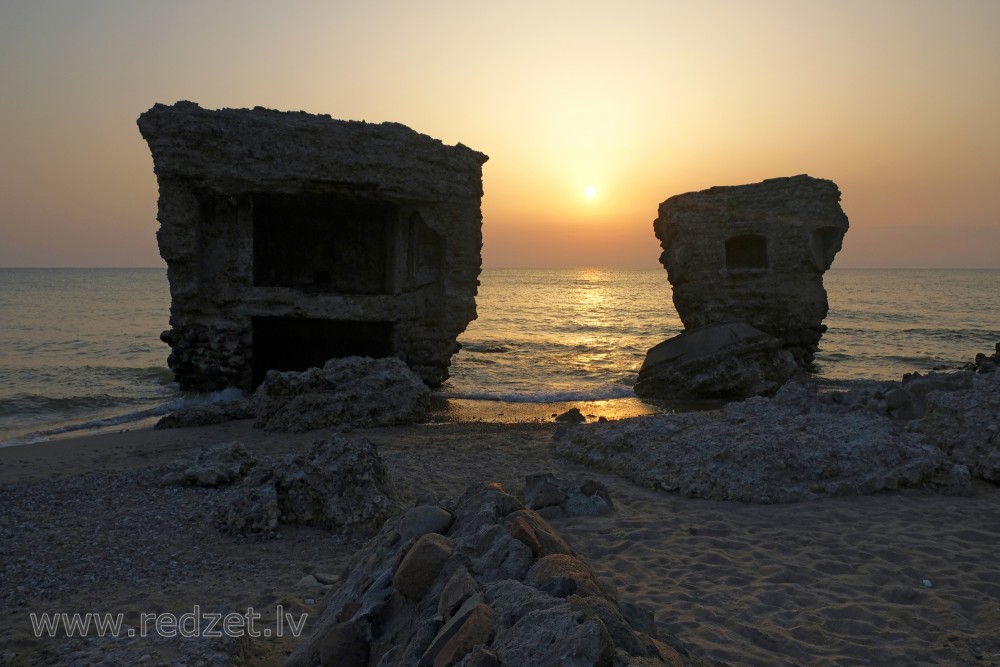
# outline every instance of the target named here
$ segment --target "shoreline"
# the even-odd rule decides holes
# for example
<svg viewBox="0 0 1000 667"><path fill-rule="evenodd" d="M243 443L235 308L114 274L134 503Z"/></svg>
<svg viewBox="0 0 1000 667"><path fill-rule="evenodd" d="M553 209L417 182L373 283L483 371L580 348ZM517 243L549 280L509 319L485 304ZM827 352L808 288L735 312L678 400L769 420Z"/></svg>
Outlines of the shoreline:
<svg viewBox="0 0 1000 667"><path fill-rule="evenodd" d="M608 485L615 509L609 517L556 517L551 525L628 599L652 609L659 629L677 637L698 661L765 665L821 664L1000 665L1000 586L995 581L995 556L1000 547L1000 487L979 482L972 498L938 496L917 489L776 506L692 499L639 487L617 476L556 459L551 445L556 423L542 423L457 422L351 430L348 438L368 437L378 448L405 504L428 492L445 503L458 497L469 483L491 478L520 495L525 475L548 471L563 479L592 478ZM0 598L0 665L61 664L109 659L153 665L214 664L280 665L296 643L291 637L234 641L153 637L125 639L35 638L27 618L32 611L121 612L133 623L142 612L182 614L194 608L236 610L253 607L273 616L276 608L315 619L361 539L316 528L282 525L275 540L228 536L215 527L227 490L157 486L163 467L179 458L187 460L211 444L240 440L260 460L301 452L329 431L289 434L259 431L246 420L210 426L168 430L139 429L0 449L0 534L5 566Z"/></svg>

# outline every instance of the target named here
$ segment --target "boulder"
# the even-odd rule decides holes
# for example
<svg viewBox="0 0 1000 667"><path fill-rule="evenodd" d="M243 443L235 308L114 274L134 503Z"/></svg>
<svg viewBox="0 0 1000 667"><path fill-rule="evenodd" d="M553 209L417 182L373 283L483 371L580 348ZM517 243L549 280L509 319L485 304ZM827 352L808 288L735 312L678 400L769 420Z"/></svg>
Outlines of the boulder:
<svg viewBox="0 0 1000 667"><path fill-rule="evenodd" d="M648 351L634 387L637 394L645 398L676 399L738 399L758 395L772 395L798 370L792 354L783 348L781 341L743 322L728 322L686 331L655 346Z"/></svg>
<svg viewBox="0 0 1000 667"><path fill-rule="evenodd" d="M315 441L306 455L289 455L272 466L259 466L256 474L247 478L243 491L232 499L227 512L226 527L233 532L256 532L274 529L270 517L275 514L281 523L318 526L330 529L374 533L395 510L395 493L388 471L374 445L366 439L351 440L338 433L327 439ZM273 503L274 509L264 507L263 503Z"/></svg>
<svg viewBox="0 0 1000 667"><path fill-rule="evenodd" d="M453 552L452 542L447 537L434 533L428 533L419 538L400 563L393 576L393 584L395 589L411 600L420 601L430 589L441 570Z"/></svg>
<svg viewBox="0 0 1000 667"><path fill-rule="evenodd" d="M363 427L386 426L424 421L430 416L430 389L400 360L393 357L374 359L365 356L329 360L322 368L314 368L301 372L269 371L253 397L257 415L255 426L268 430L301 432L338 425L346 425Z"/></svg>

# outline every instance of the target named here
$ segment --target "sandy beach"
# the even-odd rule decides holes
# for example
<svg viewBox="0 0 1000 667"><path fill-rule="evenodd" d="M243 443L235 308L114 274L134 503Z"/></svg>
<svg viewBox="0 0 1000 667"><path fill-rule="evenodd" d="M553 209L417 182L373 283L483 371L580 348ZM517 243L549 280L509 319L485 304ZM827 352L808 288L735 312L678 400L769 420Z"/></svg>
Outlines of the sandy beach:
<svg viewBox="0 0 1000 667"><path fill-rule="evenodd" d="M996 556L1000 549L1000 488L977 484L975 497L947 497L914 490L786 505L757 505L689 499L641 488L621 478L557 460L551 452L555 423L543 423L450 423L352 431L349 437L366 437L376 444L406 503L428 491L443 501L457 498L471 482L494 479L518 495L528 474L550 470L562 478L590 477L608 485L615 506L610 517L558 517L550 522L624 598L651 608L659 631L675 635L698 665L1000 665L1000 587ZM167 430L144 429L0 449L0 542L4 569L0 589L0 664L280 665L295 644L293 636L232 640L173 637L35 637L31 613L123 613L127 627L137 628L141 613L207 611L259 610L266 624L278 611L316 618L360 540L320 529L282 526L276 540L229 536L216 527L226 490L158 485L164 466L219 442L241 441L258 460L301 451L325 432L290 435L255 431L248 420L207 427Z"/></svg>

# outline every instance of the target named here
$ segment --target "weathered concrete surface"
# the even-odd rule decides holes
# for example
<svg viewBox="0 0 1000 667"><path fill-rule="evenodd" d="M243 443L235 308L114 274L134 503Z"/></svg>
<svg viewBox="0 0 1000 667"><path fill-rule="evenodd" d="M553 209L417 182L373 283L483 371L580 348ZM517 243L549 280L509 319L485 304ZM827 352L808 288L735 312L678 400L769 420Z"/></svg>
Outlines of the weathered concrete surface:
<svg viewBox="0 0 1000 667"><path fill-rule="evenodd" d="M673 399L741 399L749 396L774 394L798 370L793 356L783 348L779 340L743 322L729 322L686 331L655 346L648 351L635 384L635 392L642 397Z"/></svg>
<svg viewBox="0 0 1000 667"><path fill-rule="evenodd" d="M281 112L261 108L208 111L189 101L167 106L158 103L138 118L138 126L151 151L159 187L159 252L167 263L172 298L170 328L161 336L172 348L168 363L183 389L213 390L232 385L250 392L269 369L304 370L341 355L398 356L432 386L445 380L451 356L460 348L456 338L476 315L475 304L481 261L482 154L462 145L450 146L395 123L370 124L296 112Z"/></svg>
<svg viewBox="0 0 1000 667"><path fill-rule="evenodd" d="M739 320L780 339L801 366L810 363L826 328L822 323L829 309L821 275L830 267L848 228L848 219L839 205L840 191L834 182L801 175L792 177L771 179L751 185L717 187L670 197L660 205L654 229L663 249L660 260L668 272L675 307L686 329Z"/></svg>

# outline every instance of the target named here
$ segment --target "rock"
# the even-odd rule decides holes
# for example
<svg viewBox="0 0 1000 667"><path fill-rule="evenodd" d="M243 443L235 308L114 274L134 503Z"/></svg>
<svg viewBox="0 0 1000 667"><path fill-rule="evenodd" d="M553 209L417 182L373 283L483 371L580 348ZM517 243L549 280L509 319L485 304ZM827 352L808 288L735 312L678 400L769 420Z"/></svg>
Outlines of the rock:
<svg viewBox="0 0 1000 667"><path fill-rule="evenodd" d="M479 587L475 580L464 567L456 570L443 589L440 596L438 606L438 612L447 622L463 603L479 591Z"/></svg>
<svg viewBox="0 0 1000 667"><path fill-rule="evenodd" d="M288 456L266 470L260 470L247 488L230 502L226 522L228 529L234 532L257 532L273 530L278 516L281 523L317 526L339 530L351 530L363 533L375 533L395 508L395 493L387 469L373 444L366 439L352 440L335 433L330 439L315 441L305 456Z"/></svg>
<svg viewBox="0 0 1000 667"><path fill-rule="evenodd" d="M575 516L596 516L611 513L612 503L607 487L602 483L592 480L559 480L550 473L527 475L525 485L525 502L530 509L541 510L556 508L560 510L557 514L567 514Z"/></svg>
<svg viewBox="0 0 1000 667"><path fill-rule="evenodd" d="M582 423L586 421L586 418L578 408L574 407L560 414L555 417L555 421L561 423Z"/></svg>
<svg viewBox="0 0 1000 667"><path fill-rule="evenodd" d="M540 557L555 554L573 554L572 550L558 534L538 513L531 510L526 509L517 511L505 517L504 524L512 536L530 548L534 557Z"/></svg>
<svg viewBox="0 0 1000 667"><path fill-rule="evenodd" d="M241 442L229 442L215 445L199 453L194 462L176 461L172 464L171 469L161 481L165 483L175 483L206 487L215 487L230 484L243 478L256 462Z"/></svg>
<svg viewBox="0 0 1000 667"><path fill-rule="evenodd" d="M333 593L319 617L312 620L311 633L295 649L286 664L290 667L314 667L335 646L343 646L347 655L364 657L369 665L412 665L426 667L500 667L504 665L585 665L607 667L631 665L655 666L688 664L683 657L669 664L660 657L652 632L652 620L632 610L631 616L638 619L643 629L634 628L609 586L602 585L582 559L562 552L536 558L525 544L512 537L507 528L522 518L557 544L566 542L533 511L525 509L497 483L472 484L450 510L455 519L444 536L430 531L411 544L400 536L412 520L411 510L391 517L371 541L354 555L339 588ZM671 645L681 646L675 638L663 637ZM566 599L548 593L554 590Z"/></svg>
<svg viewBox="0 0 1000 667"><path fill-rule="evenodd" d="M424 421L429 418L430 402L429 390L401 360L394 358L375 359L358 357L331 359L321 368L313 368L303 372L286 372L270 371L254 395L257 417L254 425L267 430L300 432L337 425L349 425L363 427L386 426Z"/></svg>
<svg viewBox="0 0 1000 667"><path fill-rule="evenodd" d="M720 418L708 412L650 416L582 427L556 440L556 454L573 461L611 470L642 485L693 497L763 503L796 502L831 496L862 495L905 486L923 486L951 493L969 493L967 471L951 462L941 451L916 434L900 433L890 420L864 409L838 413L810 411L760 397L726 405Z"/></svg>
<svg viewBox="0 0 1000 667"><path fill-rule="evenodd" d="M602 597L604 593L599 583L594 579L590 570L584 563L574 556L563 553L557 553L542 557L534 564L525 577L525 582L555 597L564 598L573 595Z"/></svg>
<svg viewBox="0 0 1000 667"><path fill-rule="evenodd" d="M673 196L662 203L653 229L664 250L659 259L668 272L675 308L687 330L739 320L779 339L801 366L811 362L825 328L822 323L828 312L827 296L821 277L829 269L848 229L848 220L840 206L840 191L834 182L803 175L770 179L750 185L719 187Z"/></svg>
<svg viewBox="0 0 1000 667"><path fill-rule="evenodd" d="M450 557L454 548L451 540L435 533L428 533L419 538L402 560L393 577L393 586L402 594L414 601L420 601L430 589L444 565Z"/></svg>
<svg viewBox="0 0 1000 667"><path fill-rule="evenodd" d="M567 603L529 612L512 627L499 630L493 648L502 665L574 665L582 667L611 667L614 654L614 646L608 633L597 619L587 619L583 612L572 609Z"/></svg>
<svg viewBox="0 0 1000 667"><path fill-rule="evenodd" d="M969 388L952 391L932 391L926 395L926 416L910 425L910 429L925 436L945 453L953 462L967 466L972 477L1000 483L1000 370L991 374L980 374L962 373L970 379Z"/></svg>
<svg viewBox="0 0 1000 667"><path fill-rule="evenodd" d="M367 667L370 653L370 647L364 633L359 627L357 623L352 622L338 623L326 633L322 640L320 649L321 663L322 667Z"/></svg>
<svg viewBox="0 0 1000 667"><path fill-rule="evenodd" d="M404 540L408 540L420 537L428 533L445 533L454 521L454 517L441 507L429 505L421 505L407 511L401 523L400 533Z"/></svg>
<svg viewBox="0 0 1000 667"><path fill-rule="evenodd" d="M481 595L469 599L441 629L418 663L418 667L451 667L457 663L477 645L488 644L494 633L494 612L490 607L482 603Z"/></svg>
<svg viewBox="0 0 1000 667"><path fill-rule="evenodd" d="M188 101L169 106L156 104L138 118L139 131L149 146L158 183L159 252L167 264L171 296L171 328L160 336L171 348L168 363L182 389L213 390L234 386L251 393L269 370L298 371L321 366L328 358L353 356L400 357L430 386L446 380L451 356L461 348L456 338L475 317L482 242L482 167L488 157L460 144L451 147L397 123L372 123L336 120L327 116L260 108L208 110Z"/></svg>
<svg viewBox="0 0 1000 667"><path fill-rule="evenodd" d="M676 399L738 399L759 395L772 395L798 370L792 354L783 348L781 341L743 322L726 322L686 331L657 345L648 351L634 387L637 394L645 398Z"/></svg>

